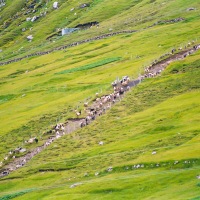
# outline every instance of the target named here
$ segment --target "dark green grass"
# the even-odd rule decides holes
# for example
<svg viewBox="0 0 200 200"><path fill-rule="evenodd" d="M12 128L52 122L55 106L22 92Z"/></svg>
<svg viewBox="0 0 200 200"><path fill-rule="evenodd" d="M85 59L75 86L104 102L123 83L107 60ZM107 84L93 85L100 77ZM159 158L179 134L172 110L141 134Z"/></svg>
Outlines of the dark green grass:
<svg viewBox="0 0 200 200"><path fill-rule="evenodd" d="M98 61L94 63L89 64L79 67L66 70L56 73L57 74L66 74L75 72L87 70L102 66L113 62L118 61L122 58L118 57L114 57L116 58L108 58Z"/></svg>
<svg viewBox="0 0 200 200"><path fill-rule="evenodd" d="M17 197L21 196L25 194L33 191L35 189L27 189L29 190L25 190L18 192L14 193L5 195L1 197L0 196L0 200L6 200L13 199Z"/></svg>

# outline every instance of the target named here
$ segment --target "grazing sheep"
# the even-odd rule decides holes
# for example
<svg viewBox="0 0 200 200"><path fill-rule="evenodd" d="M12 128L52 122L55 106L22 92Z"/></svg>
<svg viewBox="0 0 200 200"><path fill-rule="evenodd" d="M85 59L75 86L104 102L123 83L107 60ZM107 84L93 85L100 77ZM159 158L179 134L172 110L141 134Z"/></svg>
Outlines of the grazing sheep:
<svg viewBox="0 0 200 200"><path fill-rule="evenodd" d="M83 122L81 122L80 125L81 128L87 125Z"/></svg>
<svg viewBox="0 0 200 200"><path fill-rule="evenodd" d="M77 112L79 111L75 110L76 115L78 118L81 114L81 111Z"/></svg>
<svg viewBox="0 0 200 200"><path fill-rule="evenodd" d="M85 102L84 105L84 107L88 107L88 102Z"/></svg>

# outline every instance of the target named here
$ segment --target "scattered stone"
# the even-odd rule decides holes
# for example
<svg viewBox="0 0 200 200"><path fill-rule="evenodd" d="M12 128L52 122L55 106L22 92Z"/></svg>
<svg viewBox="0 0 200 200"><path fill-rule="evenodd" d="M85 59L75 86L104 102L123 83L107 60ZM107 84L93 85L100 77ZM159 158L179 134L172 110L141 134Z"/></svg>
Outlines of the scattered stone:
<svg viewBox="0 0 200 200"><path fill-rule="evenodd" d="M1 52L4 50L0 49L0 53Z"/></svg>
<svg viewBox="0 0 200 200"><path fill-rule="evenodd" d="M81 8L89 7L91 5L88 3L84 3L79 6Z"/></svg>
<svg viewBox="0 0 200 200"><path fill-rule="evenodd" d="M154 151L153 150L152 155L154 155L158 152Z"/></svg>
<svg viewBox="0 0 200 200"><path fill-rule="evenodd" d="M97 172L96 171L95 176L98 176L99 174L99 172Z"/></svg>
<svg viewBox="0 0 200 200"><path fill-rule="evenodd" d="M187 11L192 11L197 9L193 7L192 7L190 8L188 8Z"/></svg>
<svg viewBox="0 0 200 200"><path fill-rule="evenodd" d="M70 188L74 188L80 185L82 185L82 183L74 183L76 184L72 184L70 187Z"/></svg>
<svg viewBox="0 0 200 200"><path fill-rule="evenodd" d="M179 161L175 161L174 164L175 165L179 163Z"/></svg>
<svg viewBox="0 0 200 200"><path fill-rule="evenodd" d="M33 39L33 37L34 36L30 35L28 36L27 37L27 38L29 41Z"/></svg>
<svg viewBox="0 0 200 200"><path fill-rule="evenodd" d="M185 19L180 17L181 18L177 18L169 20L165 20L159 21L153 24L156 25L163 24L172 23L176 23L182 21L186 20Z"/></svg>
<svg viewBox="0 0 200 200"><path fill-rule="evenodd" d="M22 32L26 31L26 28L22 28Z"/></svg>
<svg viewBox="0 0 200 200"><path fill-rule="evenodd" d="M126 170L130 169L128 168L130 167L125 167Z"/></svg>
<svg viewBox="0 0 200 200"><path fill-rule="evenodd" d="M90 174L86 173L85 172L84 177L88 177L89 175Z"/></svg>
<svg viewBox="0 0 200 200"><path fill-rule="evenodd" d="M23 148L18 151L21 153L23 153L27 151L25 150L27 149Z"/></svg>
<svg viewBox="0 0 200 200"><path fill-rule="evenodd" d="M156 165L156 167L159 167L160 166L158 162Z"/></svg>
<svg viewBox="0 0 200 200"><path fill-rule="evenodd" d="M137 166L136 164L136 169L140 168L140 164L138 164Z"/></svg>
<svg viewBox="0 0 200 200"><path fill-rule="evenodd" d="M25 21L30 21L32 19L29 17L25 19L27 20Z"/></svg>
<svg viewBox="0 0 200 200"><path fill-rule="evenodd" d="M31 19L31 23L32 22L36 21L39 17L35 16Z"/></svg>
<svg viewBox="0 0 200 200"><path fill-rule="evenodd" d="M104 142L102 141L100 141L99 144L100 145L102 146L103 144L104 146Z"/></svg>
<svg viewBox="0 0 200 200"><path fill-rule="evenodd" d="M27 94L23 94L22 97L25 97L26 95Z"/></svg>
<svg viewBox="0 0 200 200"><path fill-rule="evenodd" d="M75 8L71 8L70 11L72 12L74 9Z"/></svg>
<svg viewBox="0 0 200 200"><path fill-rule="evenodd" d="M200 179L200 175L197 175L196 178L199 179Z"/></svg>
<svg viewBox="0 0 200 200"><path fill-rule="evenodd" d="M54 2L53 4L53 8L56 9L58 9L58 2Z"/></svg>
<svg viewBox="0 0 200 200"><path fill-rule="evenodd" d="M111 172L113 169L113 167L110 167L106 170L109 172Z"/></svg>

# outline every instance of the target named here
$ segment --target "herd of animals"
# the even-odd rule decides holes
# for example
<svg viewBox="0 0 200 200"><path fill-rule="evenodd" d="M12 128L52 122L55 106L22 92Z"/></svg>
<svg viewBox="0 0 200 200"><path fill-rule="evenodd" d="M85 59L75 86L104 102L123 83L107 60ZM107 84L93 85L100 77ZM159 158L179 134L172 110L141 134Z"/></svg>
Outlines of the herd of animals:
<svg viewBox="0 0 200 200"><path fill-rule="evenodd" d="M75 110L76 117L74 120L74 128L70 131L66 131L69 127L69 123L68 121L64 123L59 123L52 127L52 130L46 132L53 134L42 146L38 147L32 152L27 153L26 155L19 158L18 161L4 166L0 171L1 172L0 177L6 176L11 172L25 165L30 159L52 143L56 139L57 139L66 134L76 130L77 128L81 128L88 125L99 116L100 116L106 112L106 110L111 109L112 105L121 100L125 92L129 91L131 87L133 87L140 83L143 79L147 78L151 78L156 76L160 74L166 67L170 62L177 60L183 59L189 55L200 49L200 43L187 50L177 53L179 54L174 54L176 50L174 48L171 53L171 57L169 57L163 60L155 62L151 65L145 68L145 74L141 75L135 80L131 80L129 76L123 76L121 80L118 79L111 83L113 90L110 94L101 96L98 92L93 102L90 106L89 102L85 102L83 106L85 108L81 111ZM9 151L8 155L4 157L4 161L0 162L0 167L2 167L4 163L10 158L15 159L17 154L26 152L26 149L22 148L23 147L19 147L14 150ZM38 138L34 137L24 142L27 144L38 143Z"/></svg>

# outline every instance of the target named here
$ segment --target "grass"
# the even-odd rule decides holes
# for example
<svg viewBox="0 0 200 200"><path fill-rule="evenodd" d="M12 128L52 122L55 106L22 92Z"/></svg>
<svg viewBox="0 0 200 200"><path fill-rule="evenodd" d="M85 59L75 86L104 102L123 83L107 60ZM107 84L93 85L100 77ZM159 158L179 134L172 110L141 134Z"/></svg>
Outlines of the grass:
<svg viewBox="0 0 200 200"><path fill-rule="evenodd" d="M193 40L199 44L199 16L196 11L186 12L188 7L200 8L198 1L181 0L165 2L161 0L155 1L144 0L138 1L130 1L118 0L114 2L105 0L94 2L89 9L80 10L77 2L73 1L69 2L59 1L60 7L57 11L52 9L52 0L47 6L48 15L31 24L22 22L20 27L16 26L21 19L13 20L8 28L1 32L1 44L3 51L0 55L4 60L34 52L53 48L61 45L107 33L111 27L113 31L137 29L140 31L130 34L123 34L105 39L83 44L63 51L59 51L43 56L33 57L1 67L0 82L0 124L1 128L0 149L0 162L7 155L9 150L22 146L30 150L42 144L48 136L43 135L51 126L75 116L73 110L78 107L83 110L83 103L89 98L90 103L95 97L95 93L101 91L105 94L111 91L110 83L118 77L128 75L132 78L137 78L147 65L173 48L183 47ZM30 199L100 199L199 199L199 181L196 177L199 173L199 116L200 108L199 101L200 53L198 52L184 60L172 63L160 76L153 79L147 79L127 94L125 98L113 108L90 125L69 135L63 137L55 142L35 157L24 167L0 180L0 198ZM99 28L94 27L62 38L54 38L54 42L45 40L46 36L62 26L74 26L78 24L95 20L100 22ZM180 17L184 17L185 21L172 24L162 24L146 29L142 29L160 20L174 19ZM39 144L27 145L22 141L34 136L39 137ZM8 11L14 13L9 6L14 5L18 1L8 1L8 7L3 8L2 15ZM30 33L34 35L34 39L30 44L23 39ZM28 29L20 34L19 29L33 25L32 33ZM78 181L83 184L73 188L69 187ZM113 167L113 172L106 172L109 166ZM133 166L139 164L145 166L137 169ZM105 141L103 146L98 145L99 141ZM38 10L31 15L37 14L42 10ZM75 12L69 12L74 6ZM10 16L4 15L7 21ZM94 176L96 172L100 172L98 176ZM154 156L151 151L157 151Z"/></svg>
<svg viewBox="0 0 200 200"><path fill-rule="evenodd" d="M200 66L199 53L191 56L184 61L179 61L170 65L161 77L146 80L141 84L135 88L116 106L112 108L110 112L100 118L90 126L80 130L57 141L38 155L25 167L14 173L4 180L0 186L2 191L6 192L32 188L37 188L36 191L23 195L23 199L34 199L38 198L47 199L51 198L62 199L66 196L70 199L86 199L99 198L120 199L126 198L129 199L167 199L171 198L180 199L184 199L185 195L188 199L198 198L198 180L196 179L199 169L199 122L199 86L198 82L199 74L198 66ZM70 185L77 182L81 182L81 185L74 189L69 189ZM143 164L145 168L134 169L133 166L139 164ZM98 141L105 141L104 147L98 147ZM109 173L105 170L110 166L113 166L113 171ZM174 74L173 70L175 67L180 72ZM98 177L94 176L95 172L100 172ZM151 155L152 151L156 151L157 155ZM15 186L16 181L22 184ZM83 176L87 172L89 176ZM169 189L174 193L168 193ZM179 163L174 165L175 161Z"/></svg>
<svg viewBox="0 0 200 200"><path fill-rule="evenodd" d="M72 73L74 72L87 70L102 66L116 61L118 61L121 59L118 57L116 58L110 58L104 59L100 61L98 61L94 63L89 64L79 67L66 70L56 73L57 74L63 74Z"/></svg>

